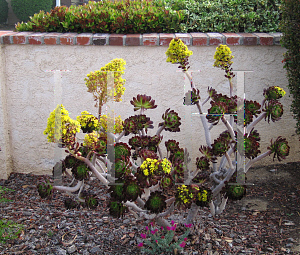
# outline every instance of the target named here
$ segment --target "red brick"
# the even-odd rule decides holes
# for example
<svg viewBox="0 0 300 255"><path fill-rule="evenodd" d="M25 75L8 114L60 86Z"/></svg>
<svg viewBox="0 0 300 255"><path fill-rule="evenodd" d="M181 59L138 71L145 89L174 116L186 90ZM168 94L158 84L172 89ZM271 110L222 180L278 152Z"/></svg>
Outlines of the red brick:
<svg viewBox="0 0 300 255"><path fill-rule="evenodd" d="M59 39L60 39L60 44L63 45L75 45L75 39L78 34L79 33L66 33L62 35L61 35Z"/></svg>
<svg viewBox="0 0 300 255"><path fill-rule="evenodd" d="M157 38L159 38L157 33L153 33L149 34L143 34L143 45L148 46L157 46L158 44L159 39Z"/></svg>
<svg viewBox="0 0 300 255"><path fill-rule="evenodd" d="M191 36L189 34L185 33L175 33L175 36L179 38L185 45L190 46L191 44Z"/></svg>
<svg viewBox="0 0 300 255"><path fill-rule="evenodd" d="M259 44L265 46L273 45L273 36L270 35L266 33L255 33L253 34L259 37Z"/></svg>
<svg viewBox="0 0 300 255"><path fill-rule="evenodd" d="M91 39L93 34L91 33L80 33L82 34L78 34L78 36L76 38L76 44L79 45L91 45Z"/></svg>
<svg viewBox="0 0 300 255"><path fill-rule="evenodd" d="M94 34L92 39L93 45L106 45L108 41L107 39L109 38L109 34L95 33L97 34Z"/></svg>
<svg viewBox="0 0 300 255"><path fill-rule="evenodd" d="M223 38L222 34L218 33L207 33L207 34L209 38L209 45L218 45L223 43Z"/></svg>
<svg viewBox="0 0 300 255"><path fill-rule="evenodd" d="M7 31L1 31L0 38L0 43L6 44L10 44L12 43L11 36L12 35L17 34L17 32Z"/></svg>
<svg viewBox="0 0 300 255"><path fill-rule="evenodd" d="M139 46L141 45L140 40L141 37L140 34L127 34L125 40L125 45L132 46Z"/></svg>
<svg viewBox="0 0 300 255"><path fill-rule="evenodd" d="M169 45L171 41L174 37L174 34L170 34L160 33L159 36L159 45L162 46L169 46Z"/></svg>
<svg viewBox="0 0 300 255"><path fill-rule="evenodd" d="M16 44L25 44L27 43L26 40L27 42L26 37L31 34L33 33L31 32L20 32L12 36L13 38L13 43Z"/></svg>
<svg viewBox="0 0 300 255"><path fill-rule="evenodd" d="M243 45L249 46L256 45L257 45L258 40L257 42L258 37L250 33L239 33L239 36L240 34L243 38Z"/></svg>
<svg viewBox="0 0 300 255"><path fill-rule="evenodd" d="M50 34L49 32L46 36L45 34L44 40L44 44L50 45L54 45L59 44L59 36L63 34L62 33L58 33L52 32Z"/></svg>
<svg viewBox="0 0 300 255"><path fill-rule="evenodd" d="M123 42L124 34L111 34L109 37L109 45L116 46L123 46Z"/></svg>
<svg viewBox="0 0 300 255"><path fill-rule="evenodd" d="M193 32L194 33L190 33L192 37L192 42L193 46L204 46L208 45L208 37L205 33L201 33Z"/></svg>
<svg viewBox="0 0 300 255"><path fill-rule="evenodd" d="M233 33L222 33L223 36L225 36L225 44L228 45L240 45L241 43L241 36L237 35L239 34Z"/></svg>
<svg viewBox="0 0 300 255"><path fill-rule="evenodd" d="M38 45L43 44L43 37L48 33L35 33L29 36L28 37L28 43L31 44Z"/></svg>

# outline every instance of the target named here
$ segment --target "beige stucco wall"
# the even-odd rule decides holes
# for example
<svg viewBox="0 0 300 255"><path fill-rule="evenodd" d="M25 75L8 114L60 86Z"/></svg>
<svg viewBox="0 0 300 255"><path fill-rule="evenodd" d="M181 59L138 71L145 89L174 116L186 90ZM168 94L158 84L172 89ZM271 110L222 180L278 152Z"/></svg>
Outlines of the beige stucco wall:
<svg viewBox="0 0 300 255"><path fill-rule="evenodd" d="M183 120L186 113L186 109L181 102L184 95L184 79L177 66L166 62L165 52L168 47L160 46L153 47L139 46L132 47L116 46L92 46L0 45L0 77L1 93L0 126L0 146L2 150L0 154L0 178L6 179L9 172L18 172L40 174L50 174L54 163L54 144L49 144L43 132L46 127L49 114L55 108L54 101L54 75L45 70L68 70L72 72L62 74L62 83L63 91L62 102L74 120L84 110L97 114L92 95L86 89L84 79L90 71L98 70L114 58L124 58L127 63L124 77L126 81L126 90L121 103L116 103L116 113L121 115L124 119L134 114L130 100L139 93L152 96L158 105L157 109L146 112L154 123L156 129L148 131L150 135L154 135L163 113L169 108L178 111ZM289 110L292 99L289 95L287 85L286 73L281 62L285 49L278 46L231 46L234 57L233 70L250 70L254 72L245 74L245 86L246 98L261 101L263 89L275 85L282 87L287 91L287 95L281 100L284 106L284 117L278 122L269 124L264 121L256 126L262 137L261 150L263 153L269 145L271 138L275 139L280 135L287 138L291 148L291 153L286 162L299 160L299 143L298 138L295 134L295 123ZM190 58L191 70L202 70L198 73L194 72L193 78L197 87L206 98L207 87L211 86L223 93L227 92L228 84L222 71L213 67L215 46L201 47L191 47L193 54ZM198 148L205 143L202 127L198 116L191 119L192 128L187 128L182 124L182 132L178 133L162 132L165 141L171 138L178 139L181 146L187 146L192 156L199 156ZM212 128L212 138L218 137L218 128ZM273 163L272 158L268 158L258 164L268 164ZM224 130L224 126L220 125L219 130Z"/></svg>

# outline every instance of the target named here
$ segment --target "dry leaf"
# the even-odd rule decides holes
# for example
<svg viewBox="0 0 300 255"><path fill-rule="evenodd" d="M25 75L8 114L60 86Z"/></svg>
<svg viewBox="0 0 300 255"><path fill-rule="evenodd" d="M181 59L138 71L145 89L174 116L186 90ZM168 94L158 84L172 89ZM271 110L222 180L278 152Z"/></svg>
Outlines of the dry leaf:
<svg viewBox="0 0 300 255"><path fill-rule="evenodd" d="M122 225L122 226L119 227L122 229L124 229L126 227Z"/></svg>
<svg viewBox="0 0 300 255"><path fill-rule="evenodd" d="M23 185L22 188L26 188L30 186L28 185Z"/></svg>
<svg viewBox="0 0 300 255"><path fill-rule="evenodd" d="M135 233L129 233L129 235L132 239L134 237Z"/></svg>
<svg viewBox="0 0 300 255"><path fill-rule="evenodd" d="M122 236L124 237L121 238L122 241L125 237L126 239L126 234Z"/></svg>

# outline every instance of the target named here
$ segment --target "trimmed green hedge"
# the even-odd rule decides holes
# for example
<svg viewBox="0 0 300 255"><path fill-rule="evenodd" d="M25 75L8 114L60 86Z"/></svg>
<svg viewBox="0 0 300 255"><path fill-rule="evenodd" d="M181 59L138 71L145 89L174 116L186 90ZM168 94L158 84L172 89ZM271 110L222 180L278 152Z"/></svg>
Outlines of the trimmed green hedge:
<svg viewBox="0 0 300 255"><path fill-rule="evenodd" d="M39 13L40 11L41 10L50 11L52 7L53 1L54 0L11 0L11 4L13 11L16 15L21 21L28 21L29 17L34 15L35 13Z"/></svg>
<svg viewBox="0 0 300 255"><path fill-rule="evenodd" d="M283 0L282 7L282 20L280 26L283 36L281 40L281 45L287 49L284 60L284 67L287 71L287 75L289 83L289 90L293 97L291 108L294 118L297 120L296 131L300 135L300 0Z"/></svg>
<svg viewBox="0 0 300 255"><path fill-rule="evenodd" d="M280 4L280 0L181 0L135 0L131 1L115 2L108 0L103 0L103 2L91 2L87 5L82 6L58 7L54 8L50 13L42 12L36 14L26 23L19 23L16 27L17 31L66 32L116 33L140 33L163 32L167 33L182 32L278 32L278 24L281 17Z"/></svg>
<svg viewBox="0 0 300 255"><path fill-rule="evenodd" d="M8 13L8 2L7 4L6 0L0 0L0 24L5 23L7 21Z"/></svg>

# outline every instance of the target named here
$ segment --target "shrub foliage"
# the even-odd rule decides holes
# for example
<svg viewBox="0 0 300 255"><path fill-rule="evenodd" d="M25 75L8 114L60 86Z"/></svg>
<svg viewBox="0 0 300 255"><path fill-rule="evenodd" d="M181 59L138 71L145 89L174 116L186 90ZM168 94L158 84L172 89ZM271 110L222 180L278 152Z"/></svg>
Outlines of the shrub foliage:
<svg viewBox="0 0 300 255"><path fill-rule="evenodd" d="M50 12L41 11L40 13L36 13L27 23L19 23L16 27L18 31L65 32L117 33L148 33L155 32L159 33L163 32L167 33L182 32L274 32L278 31L278 25L281 15L280 8L280 0L202 0L131 0L122 1L105 0L98 2L90 2L84 6L56 7Z"/></svg>
<svg viewBox="0 0 300 255"><path fill-rule="evenodd" d="M5 22L7 21L8 13L8 2L7 4L6 0L0 0L0 24Z"/></svg>
<svg viewBox="0 0 300 255"><path fill-rule="evenodd" d="M21 21L26 21L28 20L31 15L32 17L35 13L39 13L41 9L42 10L49 11L51 10L53 1L51 0L11 0L11 4L13 11L16 15Z"/></svg>
<svg viewBox="0 0 300 255"><path fill-rule="evenodd" d="M281 45L287 49L287 51L284 55L284 67L287 71L287 75L289 83L289 88L290 92L293 96L293 99L291 107L294 117L297 120L296 131L300 135L300 49L300 0L283 0L282 9L282 20L280 26L283 36L281 40Z"/></svg>

